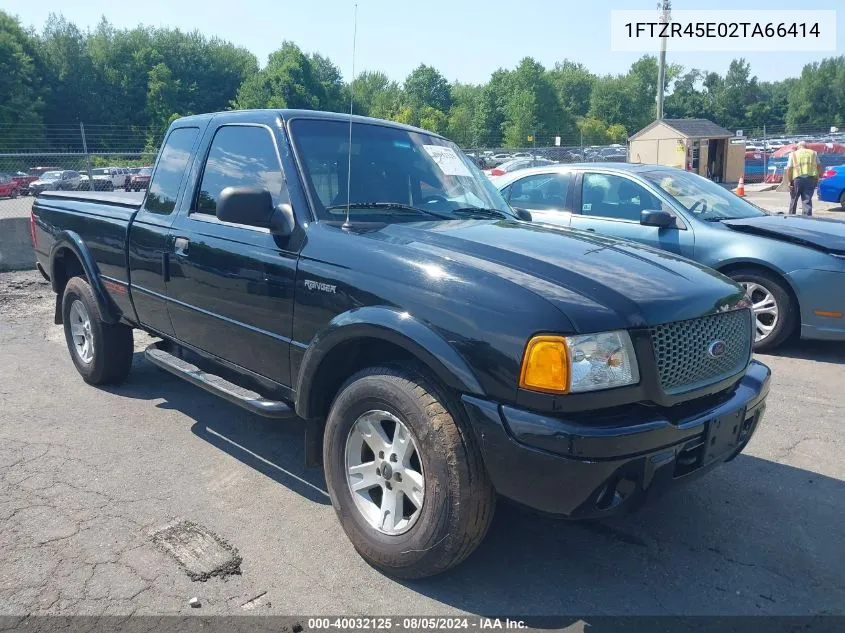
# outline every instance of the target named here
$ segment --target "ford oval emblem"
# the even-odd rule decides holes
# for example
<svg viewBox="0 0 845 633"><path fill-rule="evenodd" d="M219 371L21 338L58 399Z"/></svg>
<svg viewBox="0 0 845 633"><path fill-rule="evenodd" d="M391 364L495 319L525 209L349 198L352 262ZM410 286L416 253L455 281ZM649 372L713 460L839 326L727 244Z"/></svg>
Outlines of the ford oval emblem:
<svg viewBox="0 0 845 633"><path fill-rule="evenodd" d="M725 342L721 340L715 340L709 344L707 351L709 355L713 358L719 358L724 355L727 350L727 347Z"/></svg>

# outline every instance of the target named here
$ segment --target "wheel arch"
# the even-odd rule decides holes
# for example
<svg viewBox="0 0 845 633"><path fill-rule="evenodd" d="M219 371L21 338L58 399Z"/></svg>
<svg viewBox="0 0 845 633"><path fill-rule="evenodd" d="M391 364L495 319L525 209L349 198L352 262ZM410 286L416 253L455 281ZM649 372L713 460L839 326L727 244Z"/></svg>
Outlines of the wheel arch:
<svg viewBox="0 0 845 633"><path fill-rule="evenodd" d="M338 315L312 340L305 353L299 370L296 388L296 412L302 419L324 418L334 396L345 379L356 371L372 364L387 362L415 361L421 363L442 384L459 392L482 395L483 390L469 365L447 341L423 323L406 313L390 307L365 307Z"/></svg>
<svg viewBox="0 0 845 633"><path fill-rule="evenodd" d="M79 235L71 231L62 231L57 235L49 256L49 268L52 288L57 295L57 301L61 301L62 294L69 279L76 276L84 276L91 288L100 310L101 317L105 323L113 324L119 322L120 318L108 294L102 284L97 265L87 246ZM57 319L60 319L60 311L56 310Z"/></svg>
<svg viewBox="0 0 845 633"><path fill-rule="evenodd" d="M782 283L795 307L796 313L798 315L796 327L800 327L801 319L801 307L799 298L797 292L788 276L776 268L763 262L739 260L719 265L716 269L720 273L729 277L734 273L740 270L748 270L761 272L773 276Z"/></svg>

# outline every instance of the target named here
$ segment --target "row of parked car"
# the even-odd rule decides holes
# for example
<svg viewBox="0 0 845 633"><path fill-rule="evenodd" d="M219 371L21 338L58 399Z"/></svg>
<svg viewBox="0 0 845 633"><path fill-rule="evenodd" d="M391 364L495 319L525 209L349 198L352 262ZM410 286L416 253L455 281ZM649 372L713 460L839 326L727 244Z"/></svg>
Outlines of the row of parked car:
<svg viewBox="0 0 845 633"><path fill-rule="evenodd" d="M529 151L505 152L496 152L492 150L466 152L467 156L485 171L500 168L504 165L515 161L536 160L546 160L552 162L627 162L627 147L619 143L605 146L571 147L554 147L536 148Z"/></svg>
<svg viewBox="0 0 845 633"><path fill-rule="evenodd" d="M0 173L0 197L14 198L20 195L37 195L44 191L56 191L89 190L112 191L116 189L124 189L128 191L144 191L149 183L152 167L109 167L92 169L93 185L87 173L55 167L33 167L27 172L20 171L13 174Z"/></svg>
<svg viewBox="0 0 845 633"><path fill-rule="evenodd" d="M796 135L785 137L761 139L759 138L749 138L746 143L746 151L773 153L785 146L797 143L802 140L808 143L834 143L845 144L845 133L839 132L826 135Z"/></svg>

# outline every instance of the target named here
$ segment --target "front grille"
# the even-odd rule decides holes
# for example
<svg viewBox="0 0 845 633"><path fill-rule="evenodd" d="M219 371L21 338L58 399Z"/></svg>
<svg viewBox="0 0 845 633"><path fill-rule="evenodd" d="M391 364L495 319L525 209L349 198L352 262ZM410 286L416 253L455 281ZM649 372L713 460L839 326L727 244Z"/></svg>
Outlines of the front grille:
<svg viewBox="0 0 845 633"><path fill-rule="evenodd" d="M696 319L665 324L650 328L661 386L665 394L674 395L704 387L735 375L744 369L750 360L752 328L749 310L743 309L706 316ZM711 347L717 340L725 343L724 353L716 357L710 354Z"/></svg>

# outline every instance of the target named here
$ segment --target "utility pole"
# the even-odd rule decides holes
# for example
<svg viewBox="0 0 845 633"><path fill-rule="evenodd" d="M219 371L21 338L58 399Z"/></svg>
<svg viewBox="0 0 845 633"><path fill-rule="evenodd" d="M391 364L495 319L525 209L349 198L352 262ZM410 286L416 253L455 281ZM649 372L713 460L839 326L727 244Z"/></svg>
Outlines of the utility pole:
<svg viewBox="0 0 845 633"><path fill-rule="evenodd" d="M665 73L666 53L666 42L667 38L660 38L660 47L658 77L656 115L657 120L663 119L664 109ZM668 23L670 19L671 0L662 0L657 6L662 10L661 23Z"/></svg>
<svg viewBox="0 0 845 633"><path fill-rule="evenodd" d="M85 154L87 163L88 183L89 190L94 190L94 181L92 171L90 156L88 152L86 139L85 134L84 126L82 121L80 121L80 127L81 135L83 146L83 150Z"/></svg>

